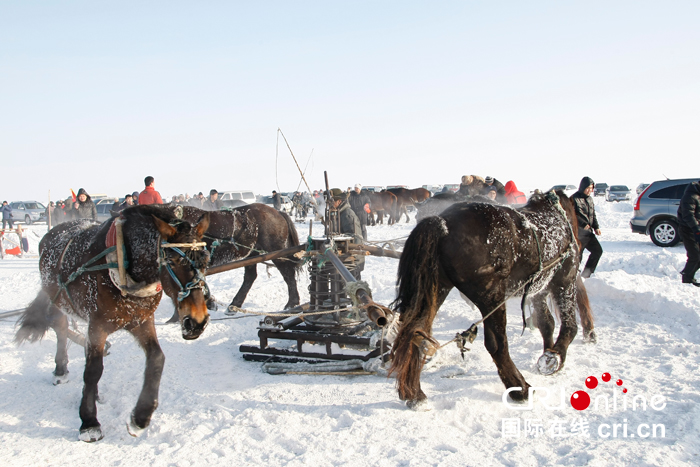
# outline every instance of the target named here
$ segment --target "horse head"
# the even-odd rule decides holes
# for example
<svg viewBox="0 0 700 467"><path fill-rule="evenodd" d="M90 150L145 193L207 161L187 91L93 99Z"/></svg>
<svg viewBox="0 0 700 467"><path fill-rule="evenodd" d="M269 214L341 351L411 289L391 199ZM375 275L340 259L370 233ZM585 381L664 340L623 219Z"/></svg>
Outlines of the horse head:
<svg viewBox="0 0 700 467"><path fill-rule="evenodd" d="M207 326L209 319L206 303L209 293L208 288L204 279L204 274L210 258L204 244L201 240L209 225L209 213L205 213L195 225L185 221L180 221L168 223L157 216L153 216L156 227L160 233L162 242L160 246L161 264L161 281L164 291L174 302L180 321L183 338L189 340L198 338Z"/></svg>

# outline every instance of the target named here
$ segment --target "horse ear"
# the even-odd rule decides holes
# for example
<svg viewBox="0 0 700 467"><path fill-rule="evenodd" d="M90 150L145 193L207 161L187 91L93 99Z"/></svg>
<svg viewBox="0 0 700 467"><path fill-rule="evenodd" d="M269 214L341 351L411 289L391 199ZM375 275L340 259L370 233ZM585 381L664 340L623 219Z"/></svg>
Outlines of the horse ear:
<svg viewBox="0 0 700 467"><path fill-rule="evenodd" d="M177 229L154 215L152 215L155 223L156 227L160 233L161 237L166 240L173 236L177 231Z"/></svg>
<svg viewBox="0 0 700 467"><path fill-rule="evenodd" d="M208 212L201 217L199 222L195 228L197 238L202 238L202 237L208 229L210 224L210 213Z"/></svg>

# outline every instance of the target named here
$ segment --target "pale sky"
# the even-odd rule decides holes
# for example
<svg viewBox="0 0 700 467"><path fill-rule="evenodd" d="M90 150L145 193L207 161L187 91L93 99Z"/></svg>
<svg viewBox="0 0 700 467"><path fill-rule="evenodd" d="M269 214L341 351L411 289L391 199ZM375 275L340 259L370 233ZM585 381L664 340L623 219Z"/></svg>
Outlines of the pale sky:
<svg viewBox="0 0 700 467"><path fill-rule="evenodd" d="M700 152L700 2L582 2L435 2L400 1L116 2L0 1L0 154L3 166L0 199L46 201L48 189L54 199L68 196L70 188L117 196L143 188L143 177L152 175L162 196L196 191L250 189L258 193L296 190L300 177L281 138L276 162L277 128L283 131L303 168L313 151L307 174L312 188L321 188L326 169L332 186L458 183L462 174L492 175L504 183L513 179L521 189L548 188L554 184L577 184L583 175L608 184L636 184L661 179L700 176L696 161Z"/></svg>

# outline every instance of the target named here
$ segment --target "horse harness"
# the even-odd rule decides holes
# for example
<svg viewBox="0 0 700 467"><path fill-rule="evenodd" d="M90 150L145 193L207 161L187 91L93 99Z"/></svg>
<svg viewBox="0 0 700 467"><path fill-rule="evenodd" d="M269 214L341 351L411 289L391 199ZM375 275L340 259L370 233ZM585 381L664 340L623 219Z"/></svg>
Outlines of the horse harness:
<svg viewBox="0 0 700 467"><path fill-rule="evenodd" d="M183 301L190 294L193 289L202 289L205 296L209 296L209 290L203 275L195 262L183 252L181 248L188 248L192 250L206 249L206 242L176 243L170 243L162 241L159 235L158 246L158 271L164 266L179 289L177 302ZM117 255L117 245L113 244L108 246L111 240L121 236L121 229L115 229L116 222L125 220L121 217L113 220L105 242L106 249L90 259L69 275L66 281L61 280L60 270L65 256L75 237L69 240L61 253L57 266L57 278L59 289L50 302L54 303L64 290L69 303L76 313L77 310L67 286L85 273L98 271L107 269L111 271L127 269L128 265L125 246L121 240L115 242L121 245L123 255ZM172 262L165 253L165 249L170 249L189 262L190 267L195 271L195 277L184 286L177 277L172 268ZM115 277L110 274L113 284L125 295L133 295L141 298L153 295L163 290L160 281L135 290L119 279L115 281ZM104 264L96 264L100 259L107 257ZM131 279L127 274L127 280Z"/></svg>

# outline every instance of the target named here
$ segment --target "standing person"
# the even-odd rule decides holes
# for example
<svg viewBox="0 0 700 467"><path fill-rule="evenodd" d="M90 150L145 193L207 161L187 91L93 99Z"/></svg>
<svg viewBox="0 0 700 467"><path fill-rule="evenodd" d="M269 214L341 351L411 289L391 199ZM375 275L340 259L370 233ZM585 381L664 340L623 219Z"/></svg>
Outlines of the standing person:
<svg viewBox="0 0 700 467"><path fill-rule="evenodd" d="M97 211L94 203L84 188L80 188L78 192L77 199L71 210L71 215L72 219L90 219L97 222Z"/></svg>
<svg viewBox="0 0 700 467"><path fill-rule="evenodd" d="M581 244L580 261L582 261L583 251L586 248L590 253L583 271L580 277L587 278L593 274L602 255L603 250L596 236L600 236L601 232L599 226L595 213L594 201L591 195L594 190L594 181L589 177L583 177L580 183L578 191L570 198L573 200L578 223L578 237Z"/></svg>
<svg viewBox="0 0 700 467"><path fill-rule="evenodd" d="M136 203L140 205L149 204L163 204L163 201L159 192L155 190L154 185L154 177L148 176L144 178L145 188L138 196L138 203Z"/></svg>
<svg viewBox="0 0 700 467"><path fill-rule="evenodd" d="M363 244L362 229L360 221L351 208L347 201L348 195L338 188L333 188L330 192L332 199L332 208L330 214L332 220L334 216L337 216L338 222L339 232L333 232L349 235L354 238L354 243ZM356 261L355 269L351 272L356 279L360 280L361 273L364 268L364 256L360 256Z"/></svg>
<svg viewBox="0 0 700 467"><path fill-rule="evenodd" d="M131 196L132 196L132 205L137 205L139 204L138 201L140 193L141 192L135 191L134 191Z"/></svg>
<svg viewBox="0 0 700 467"><path fill-rule="evenodd" d="M7 201L3 201L1 210L2 214L2 221L3 229L6 229L6 225L9 223L9 228L12 229L13 227L13 218L12 209L10 205L9 205Z"/></svg>
<svg viewBox="0 0 700 467"><path fill-rule="evenodd" d="M273 206L276 210L280 211L281 209L281 197L274 189L272 192L272 196Z"/></svg>
<svg viewBox="0 0 700 467"><path fill-rule="evenodd" d="M133 198L134 197L130 194L126 194L125 197L124 201L119 207L116 211L120 211L134 205Z"/></svg>
<svg viewBox="0 0 700 467"><path fill-rule="evenodd" d="M120 203L119 198L115 198L114 201L114 202L110 210L116 212L120 210Z"/></svg>
<svg viewBox="0 0 700 467"><path fill-rule="evenodd" d="M359 183L354 185L354 189L349 193L348 202L351 208L358 218L360 222L363 239L367 241L367 236L368 214L371 210L371 201L366 191L362 193L362 187Z"/></svg>
<svg viewBox="0 0 700 467"><path fill-rule="evenodd" d="M505 196L507 204L525 204L527 201L527 199L523 192L519 191L518 190L514 182L511 180L506 183L505 188Z"/></svg>
<svg viewBox="0 0 700 467"><path fill-rule="evenodd" d="M494 186L497 190L497 196L496 198L499 203L506 204L506 191L504 186L501 182L494 178L490 176L486 176L484 180L485 185L482 194L488 194L489 187Z"/></svg>
<svg viewBox="0 0 700 467"><path fill-rule="evenodd" d="M56 203L55 209L52 214L53 215L52 220L52 226L56 226L60 224L65 221L66 214L65 213L65 206L63 201L59 199Z"/></svg>
<svg viewBox="0 0 700 467"><path fill-rule="evenodd" d="M681 272L682 276L682 283L688 283L700 287L700 283L694 278L695 274L700 268L700 182L692 182L686 189L681 199L677 215L680 228L681 237L687 253L687 261L685 267Z"/></svg>
<svg viewBox="0 0 700 467"><path fill-rule="evenodd" d="M222 205L221 200L218 200L218 191L215 189L211 189L209 197L204 201L202 209L208 211L217 211L221 209Z"/></svg>

